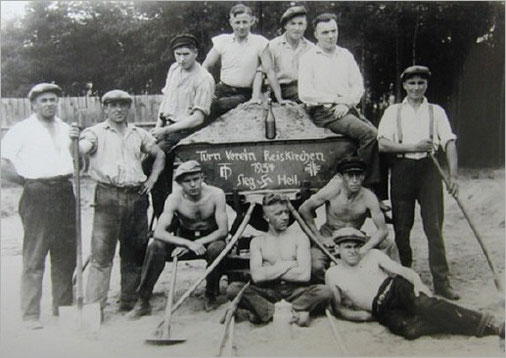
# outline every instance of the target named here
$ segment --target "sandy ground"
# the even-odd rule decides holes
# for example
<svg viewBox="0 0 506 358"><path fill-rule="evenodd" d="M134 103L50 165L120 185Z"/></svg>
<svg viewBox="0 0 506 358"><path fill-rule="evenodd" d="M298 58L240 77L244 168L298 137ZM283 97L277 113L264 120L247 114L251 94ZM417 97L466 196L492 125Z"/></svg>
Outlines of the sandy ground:
<svg viewBox="0 0 506 358"><path fill-rule="evenodd" d="M27 331L20 325L19 294L21 270L22 225L16 211L21 189L14 187L2 188L1 223L1 287L0 356L12 358L23 357L87 357L122 357L215 356L223 328L219 321L227 306L225 298L219 297L223 304L216 310L208 313L203 310L203 283L173 317L173 335L187 337L186 343L170 346L149 346L143 342L154 330L162 316L166 300L165 293L169 283L171 265L167 265L155 289L153 314L134 322L126 320L123 314L117 312L119 283L118 256L115 261L105 320L98 334L91 336L68 331L59 326L57 318L51 315L50 276L45 274L41 319L45 326L43 330ZM482 338L442 335L408 341L393 335L377 323L354 323L338 320L337 324L351 356L505 356L499 348L497 336ZM492 280L492 276L479 246L456 204L450 197L446 197L445 235L453 285L462 296L459 304L493 314L498 319L504 319L504 304L499 298ZM505 248L505 194L504 169L499 170L464 171L461 183L461 197L481 233L500 274L504 274ZM247 322L236 323L234 330L234 356L341 356L326 317L317 317L309 328L294 327L293 338L290 342L278 342L274 339L271 325L255 326ZM416 269L428 285L432 284L427 262L427 245L418 215L412 235ZM205 271L205 261L181 262L178 271L176 299ZM83 187L83 236L85 257L89 249L93 210L90 203L94 186L86 180ZM228 283L222 279L222 293ZM318 222L322 221L322 212L319 212Z"/></svg>

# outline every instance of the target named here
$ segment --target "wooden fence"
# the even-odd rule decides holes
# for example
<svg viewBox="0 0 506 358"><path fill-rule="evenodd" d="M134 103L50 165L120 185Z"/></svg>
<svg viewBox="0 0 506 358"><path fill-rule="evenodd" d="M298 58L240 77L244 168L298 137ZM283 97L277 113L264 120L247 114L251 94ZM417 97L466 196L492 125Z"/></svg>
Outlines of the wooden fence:
<svg viewBox="0 0 506 358"><path fill-rule="evenodd" d="M58 109L58 116L68 123L75 122L79 122L81 126L86 127L104 120L104 116L101 106L99 97L62 97L59 102ZM137 96L133 96L133 104L129 116L129 121L141 125L156 121L159 107L162 99L162 95L141 95ZM1 98L1 121L2 133L16 123L26 118L32 113L30 105L30 101L26 98Z"/></svg>

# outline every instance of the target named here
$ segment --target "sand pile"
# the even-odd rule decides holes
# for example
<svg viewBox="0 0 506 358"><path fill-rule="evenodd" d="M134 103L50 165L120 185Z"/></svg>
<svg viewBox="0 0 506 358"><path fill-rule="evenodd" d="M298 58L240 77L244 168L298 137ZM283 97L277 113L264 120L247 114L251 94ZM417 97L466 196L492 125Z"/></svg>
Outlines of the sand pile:
<svg viewBox="0 0 506 358"><path fill-rule="evenodd" d="M265 108L261 105L244 103L215 120L210 125L181 141L180 144L185 144L207 142L211 143L257 141L267 140L265 137ZM276 139L300 139L323 138L337 136L329 130L316 127L309 116L305 111L302 105L280 105L274 102L273 107L273 111L276 121L276 128L277 132Z"/></svg>

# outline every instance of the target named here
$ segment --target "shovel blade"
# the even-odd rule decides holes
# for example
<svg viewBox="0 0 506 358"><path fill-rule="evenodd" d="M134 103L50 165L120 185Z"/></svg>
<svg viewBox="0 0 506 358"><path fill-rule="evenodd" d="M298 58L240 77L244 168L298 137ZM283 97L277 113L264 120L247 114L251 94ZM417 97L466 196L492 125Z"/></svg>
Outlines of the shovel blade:
<svg viewBox="0 0 506 358"><path fill-rule="evenodd" d="M59 323L62 328L78 331L96 332L99 330L101 322L101 311L99 303L95 303L83 305L81 309L76 306L63 306L59 308Z"/></svg>
<svg viewBox="0 0 506 358"><path fill-rule="evenodd" d="M156 345L171 345L185 342L187 340L186 338L176 337L175 338L171 337L165 338L157 337L154 337L145 339L145 344Z"/></svg>

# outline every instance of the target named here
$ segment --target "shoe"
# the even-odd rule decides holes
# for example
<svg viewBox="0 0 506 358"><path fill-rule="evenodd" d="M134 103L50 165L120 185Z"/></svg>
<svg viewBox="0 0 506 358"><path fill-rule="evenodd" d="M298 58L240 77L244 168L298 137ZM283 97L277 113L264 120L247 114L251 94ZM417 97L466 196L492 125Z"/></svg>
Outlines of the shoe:
<svg viewBox="0 0 506 358"><path fill-rule="evenodd" d="M33 330L38 330L43 328L43 326L39 319L35 319L37 320L28 320L23 323L26 329Z"/></svg>
<svg viewBox="0 0 506 358"><path fill-rule="evenodd" d="M135 306L135 304L122 302L119 304L118 311L119 312L127 312L133 310Z"/></svg>
<svg viewBox="0 0 506 358"><path fill-rule="evenodd" d="M125 317L129 320L136 320L143 316L152 314L151 313L151 306L148 300L143 299L139 299L132 310L131 311L127 313Z"/></svg>
<svg viewBox="0 0 506 358"><path fill-rule="evenodd" d="M204 307L206 312L209 312L216 309L218 305L217 302L216 296L214 295L206 294L204 303Z"/></svg>
<svg viewBox="0 0 506 358"><path fill-rule="evenodd" d="M450 300L458 300L461 296L455 292L450 286L449 284L444 284L440 286L435 286L434 289L435 293L441 296Z"/></svg>

